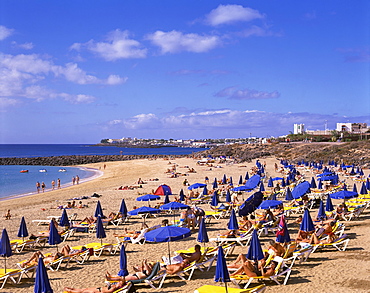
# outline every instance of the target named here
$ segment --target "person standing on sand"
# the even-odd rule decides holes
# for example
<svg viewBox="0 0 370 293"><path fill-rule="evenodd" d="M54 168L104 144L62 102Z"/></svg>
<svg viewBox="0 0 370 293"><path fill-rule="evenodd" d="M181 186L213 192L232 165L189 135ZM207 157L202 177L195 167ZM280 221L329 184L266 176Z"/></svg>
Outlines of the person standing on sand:
<svg viewBox="0 0 370 293"><path fill-rule="evenodd" d="M36 185L37 191L39 194L40 190L40 184L37 180Z"/></svg>
<svg viewBox="0 0 370 293"><path fill-rule="evenodd" d="M61 182L59 177L57 180L57 188L60 189L61 187Z"/></svg>
<svg viewBox="0 0 370 293"><path fill-rule="evenodd" d="M55 180L52 180L51 184L52 186L52 190L56 189L55 188Z"/></svg>
<svg viewBox="0 0 370 293"><path fill-rule="evenodd" d="M76 184L79 184L79 181L80 179L78 175L76 175L75 179L76 177Z"/></svg>
<svg viewBox="0 0 370 293"><path fill-rule="evenodd" d="M41 184L42 192L46 191L45 190L46 185L45 184L43 181Z"/></svg>
<svg viewBox="0 0 370 293"><path fill-rule="evenodd" d="M76 179L73 175L72 180L72 184L74 185L76 181Z"/></svg>

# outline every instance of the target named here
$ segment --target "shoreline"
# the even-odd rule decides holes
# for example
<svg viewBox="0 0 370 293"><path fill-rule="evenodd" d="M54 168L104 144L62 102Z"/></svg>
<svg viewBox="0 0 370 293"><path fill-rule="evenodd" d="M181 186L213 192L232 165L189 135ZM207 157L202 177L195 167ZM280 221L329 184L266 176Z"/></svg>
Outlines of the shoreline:
<svg viewBox="0 0 370 293"><path fill-rule="evenodd" d="M64 183L66 184L62 184L60 189L55 188L54 191L52 188L48 188L43 192L37 192L37 191L26 193L11 195L10 196L0 197L0 202L4 202L9 200L18 199L29 196L40 194L44 194L50 192L59 190L70 187L71 186L75 186L71 183ZM80 183L78 185L98 178L104 175L104 172L100 170L93 168L84 167L80 166L59 166L62 167L67 167L80 168L78 169L89 171L94 173L90 176L82 179L80 179Z"/></svg>

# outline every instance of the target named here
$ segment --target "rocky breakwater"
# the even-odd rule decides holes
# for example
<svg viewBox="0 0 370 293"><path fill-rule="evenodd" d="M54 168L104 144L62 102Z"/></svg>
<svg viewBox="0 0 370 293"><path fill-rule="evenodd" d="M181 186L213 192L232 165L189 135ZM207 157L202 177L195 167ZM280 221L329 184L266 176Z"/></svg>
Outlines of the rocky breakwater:
<svg viewBox="0 0 370 293"><path fill-rule="evenodd" d="M95 155L81 156L73 155L71 156L59 156L43 157L21 158L14 157L4 158L0 158L0 165L32 165L55 166L63 166L80 165L94 163L114 161L122 161L138 159L149 159L166 158L185 157L188 155L178 155L174 156L162 155Z"/></svg>

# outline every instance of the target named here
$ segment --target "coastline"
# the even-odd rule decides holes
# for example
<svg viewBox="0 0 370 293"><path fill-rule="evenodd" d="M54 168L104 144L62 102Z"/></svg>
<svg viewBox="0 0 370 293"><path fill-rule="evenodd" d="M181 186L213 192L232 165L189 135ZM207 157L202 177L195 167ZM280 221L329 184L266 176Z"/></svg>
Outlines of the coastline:
<svg viewBox="0 0 370 293"><path fill-rule="evenodd" d="M168 184L176 196L182 187L186 193L188 189L182 185L185 178L191 183L203 182L206 175L212 183L215 177L221 179L224 174L228 177L232 176L235 182L255 165L255 161L248 163L216 164L212 167L196 165L196 159L188 158L175 158L170 160L166 159L151 160L147 159L126 161L106 162L106 169L103 171L103 163L89 164L77 167L102 169L103 174L93 180L50 192L2 201L0 211L3 215L7 209L11 209L12 219L2 222L8 232L10 239L15 239L17 234L21 217L25 217L29 233L35 233L47 230L47 226L39 226L31 220L45 219L49 216L60 216L62 211L56 207L67 202L72 197L90 196L82 202L89 207L78 209L68 209L67 214L77 213L80 220L87 216L93 215L98 199L90 197L95 192L102 195L99 199L106 215L119 209L122 198L125 199L128 210L132 210L134 206L148 206L148 202L139 202L135 200L141 194L149 193L162 184ZM313 291L330 292L367 292L370 284L366 279L368 273L370 249L370 235L364 233L369 227L369 214L367 213L356 221L344 222L351 237L348 249L344 252L326 250L312 254L308 262L295 266L287 286L272 285L269 281L267 291L274 293L284 292L291 293L296 292L309 293ZM99 258L92 257L90 261L84 265L72 264L66 269L62 268L58 271L47 271L54 292L62 292L62 287L69 286L79 288L103 286L105 271L116 274L119 269L119 253L112 255L103 255ZM162 256L167 255L167 243L146 243L142 245L129 243L126 249L129 272L132 272L131 268L145 258L151 261L158 261ZM207 283L212 285L221 286L213 281L215 269L214 265L209 271L195 272L192 280L184 282L177 277L167 278L162 288L157 292L192 292L197 288ZM122 233L124 228L139 231L143 222L141 218L131 218L128 224L117 227L109 225L106 230L107 238L102 239L106 243L117 243L113 233ZM226 231L228 219L211 220L207 226L209 239ZM76 233L74 237L67 240L66 244L73 246L99 241L94 233ZM18 285L7 285L1 292L24 293L32 292L34 280L25 279ZM198 229L190 237L179 241L171 242L171 254L177 250L192 247L196 242ZM28 259L34 250L19 254L17 253L7 259L8 267L14 268L17 262ZM279 161L274 157L260 160L267 163L266 170L269 176L277 176L274 170L274 163ZM246 253L248 248L237 246L233 255L227 258L228 263L234 260L239 253ZM148 226L159 225L166 215L146 219ZM142 187L128 190L118 190L119 186L137 186L138 177L145 182ZM174 165L181 176L172 179L166 171ZM289 222L290 236L295 237L298 227ZM260 237L263 249L273 237ZM51 252L55 253L55 246L47 246L40 251L44 253ZM154 292L149 286L139 286L138 292ZM188 167L196 169L196 173L188 173ZM316 216L317 210L311 210L311 217ZM203 204L202 208L210 210L209 204ZM306 179L311 179L312 174L307 172ZM244 193L245 200L251 193ZM152 206L159 202L149 202ZM367 168L366 177L370 173ZM215 243L207 243L208 247ZM236 287L229 283L229 287ZM362 265L358 264L361 259Z"/></svg>

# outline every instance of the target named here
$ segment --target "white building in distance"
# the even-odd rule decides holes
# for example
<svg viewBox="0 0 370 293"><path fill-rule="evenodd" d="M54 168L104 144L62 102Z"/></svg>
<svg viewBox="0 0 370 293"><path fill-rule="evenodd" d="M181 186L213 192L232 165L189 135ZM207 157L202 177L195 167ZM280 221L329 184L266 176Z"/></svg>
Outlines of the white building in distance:
<svg viewBox="0 0 370 293"><path fill-rule="evenodd" d="M294 124L294 132L292 133L297 134L301 134L305 133L305 125L303 124Z"/></svg>

